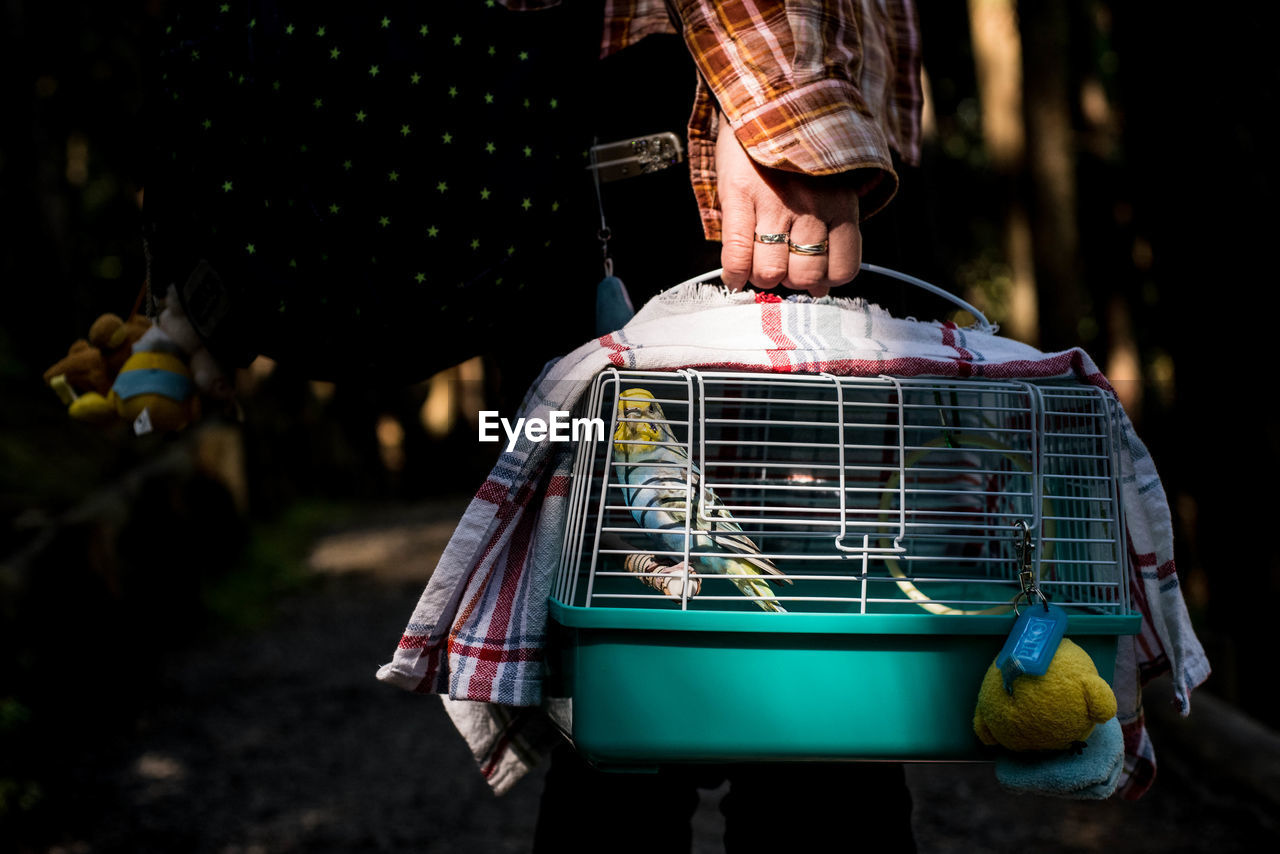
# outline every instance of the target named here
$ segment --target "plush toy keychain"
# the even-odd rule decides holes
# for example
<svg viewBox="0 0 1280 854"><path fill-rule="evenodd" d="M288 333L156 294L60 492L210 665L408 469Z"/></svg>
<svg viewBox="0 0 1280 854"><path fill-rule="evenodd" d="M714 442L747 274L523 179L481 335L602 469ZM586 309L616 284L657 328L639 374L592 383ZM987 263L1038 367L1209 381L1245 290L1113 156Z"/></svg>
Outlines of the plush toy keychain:
<svg viewBox="0 0 1280 854"><path fill-rule="evenodd" d="M77 420L103 424L121 420L132 423L134 431L140 435L154 431L165 432L181 430L199 417L199 400L189 369L176 343L159 326L152 326L132 346L132 352L121 368L106 396L90 391L70 403L69 414Z"/></svg>
<svg viewBox="0 0 1280 854"><path fill-rule="evenodd" d="M105 314L94 320L87 337L73 342L66 356L55 363L44 372L43 379L58 395L65 405L70 406L82 394L93 392L106 396L116 375L131 353L133 345L152 324L148 319L134 314L127 321L114 314Z"/></svg>
<svg viewBox="0 0 1280 854"><path fill-rule="evenodd" d="M159 304L161 310L154 322L138 313L146 286L126 321L111 313L100 316L91 327L89 337L73 343L67 355L44 372L44 381L58 394L73 419L98 424L129 422L137 434L178 431L200 418L202 393L226 401L231 399L231 385L184 315L173 287Z"/></svg>
<svg viewBox="0 0 1280 854"><path fill-rule="evenodd" d="M974 716L974 731L983 743L1016 751L1079 751L1087 742L1095 727L1116 717L1116 698L1107 682L1100 677L1091 657L1073 641L1063 638L1043 675L1022 674L1015 676L1007 688L1005 676L994 662L983 679Z"/></svg>
<svg viewBox="0 0 1280 854"><path fill-rule="evenodd" d="M1123 761L1123 740L1116 718L1117 702L1111 687L1099 674L1090 654L1064 635L1068 623L1065 610L1049 603L1036 584L1030 557L1033 547L1027 526L1022 522L1020 549L1022 593L1031 604L1019 615L1006 642L983 678L973 719L974 732L983 744L1005 749L996 759L997 781L1011 791L1084 799L1102 799L1115 791Z"/></svg>

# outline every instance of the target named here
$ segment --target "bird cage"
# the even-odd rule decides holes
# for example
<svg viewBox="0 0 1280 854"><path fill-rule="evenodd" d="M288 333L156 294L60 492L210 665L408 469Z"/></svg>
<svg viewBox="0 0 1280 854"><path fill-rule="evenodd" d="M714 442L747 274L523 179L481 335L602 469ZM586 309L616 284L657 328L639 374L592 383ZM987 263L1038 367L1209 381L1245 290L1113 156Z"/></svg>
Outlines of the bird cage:
<svg viewBox="0 0 1280 854"><path fill-rule="evenodd" d="M669 763L822 759L965 760L983 756L971 725L977 686L1011 629L1016 611L1040 593L1069 614L1068 634L1092 656L1103 679L1112 680L1118 635L1136 632L1140 619L1129 607L1128 570L1114 441L1116 402L1100 388L1065 382L917 379L699 371L651 372L610 369L597 377L576 414L604 425L576 448L562 558L549 602L557 652L551 659L553 716L586 758L603 768L647 768Z"/></svg>

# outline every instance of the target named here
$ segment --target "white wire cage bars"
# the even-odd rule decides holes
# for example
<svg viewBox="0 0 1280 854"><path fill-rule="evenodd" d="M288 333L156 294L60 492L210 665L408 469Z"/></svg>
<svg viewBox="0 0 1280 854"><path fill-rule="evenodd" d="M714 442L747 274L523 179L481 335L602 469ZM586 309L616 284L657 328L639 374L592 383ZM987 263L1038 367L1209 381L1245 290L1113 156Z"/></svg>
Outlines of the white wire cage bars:
<svg viewBox="0 0 1280 854"><path fill-rule="evenodd" d="M601 418L607 426L605 441L583 441L576 450L562 559L552 595L567 606L832 613L1000 614L1012 611L1023 568L1049 600L1077 613L1122 614L1128 611L1127 564L1114 441L1115 401L1102 389L1073 383L765 374L713 371L650 372L610 370L598 375L576 414ZM1029 553L1019 548L1025 528L1034 546Z"/></svg>

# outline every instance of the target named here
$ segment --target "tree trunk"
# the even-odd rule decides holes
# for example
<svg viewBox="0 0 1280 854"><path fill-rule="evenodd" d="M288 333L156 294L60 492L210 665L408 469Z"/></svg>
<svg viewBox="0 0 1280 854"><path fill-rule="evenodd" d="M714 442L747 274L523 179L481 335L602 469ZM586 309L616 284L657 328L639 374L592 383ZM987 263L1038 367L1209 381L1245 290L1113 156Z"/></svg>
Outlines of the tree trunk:
<svg viewBox="0 0 1280 854"><path fill-rule="evenodd" d="M1040 346L1051 351L1080 344L1079 320L1091 310L1081 283L1077 218L1075 143L1072 117L1069 54L1071 5L1061 0L1019 3L1018 13L1022 47L1023 98L1030 221L1040 320Z"/></svg>

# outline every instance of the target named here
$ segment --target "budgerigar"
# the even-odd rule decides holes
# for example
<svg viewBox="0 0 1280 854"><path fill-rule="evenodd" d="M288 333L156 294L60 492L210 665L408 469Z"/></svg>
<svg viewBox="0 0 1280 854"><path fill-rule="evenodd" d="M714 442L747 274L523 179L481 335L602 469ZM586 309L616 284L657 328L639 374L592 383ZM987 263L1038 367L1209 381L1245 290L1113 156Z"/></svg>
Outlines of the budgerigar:
<svg viewBox="0 0 1280 854"><path fill-rule="evenodd" d="M624 464L617 467L624 499L638 524L658 534L669 551L682 552L686 546L684 533L687 500L696 508L691 525L690 551L721 553L715 556L691 555L689 561L704 573L730 576L733 583L766 611L784 611L764 577L792 584L767 558L762 557L759 549L710 490L700 490L701 471L690 465L687 452L672 431L658 401L645 389L624 390L618 404L618 425L613 437L615 460Z"/></svg>

